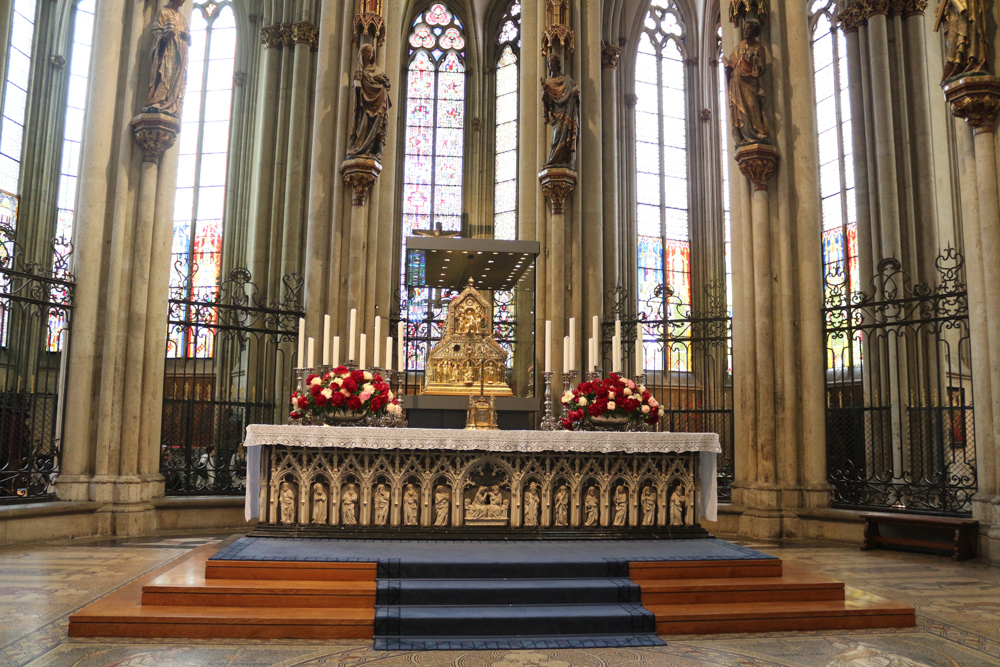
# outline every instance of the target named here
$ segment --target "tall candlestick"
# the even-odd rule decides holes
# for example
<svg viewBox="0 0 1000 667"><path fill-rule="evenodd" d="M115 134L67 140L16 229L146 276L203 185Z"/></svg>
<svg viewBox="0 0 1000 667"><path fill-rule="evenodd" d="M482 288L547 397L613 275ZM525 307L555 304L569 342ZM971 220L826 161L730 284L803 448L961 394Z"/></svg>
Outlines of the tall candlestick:
<svg viewBox="0 0 1000 667"><path fill-rule="evenodd" d="M385 359L385 369L387 372L392 370L392 359L391 355L393 340L392 336L386 336Z"/></svg>
<svg viewBox="0 0 1000 667"><path fill-rule="evenodd" d="M315 342L314 338L310 337L308 339L307 366L308 368L313 369L314 367L314 352Z"/></svg>
<svg viewBox="0 0 1000 667"><path fill-rule="evenodd" d="M620 335L615 335L613 339L613 355L612 362L613 372L617 374L621 372L621 340Z"/></svg>
<svg viewBox="0 0 1000 667"><path fill-rule="evenodd" d="M564 372L570 370L575 364L576 341L575 318L571 317L569 320L569 339L570 361L568 365L564 368Z"/></svg>
<svg viewBox="0 0 1000 667"><path fill-rule="evenodd" d="M588 340L588 371L596 368L596 355L595 340L592 336Z"/></svg>
<svg viewBox="0 0 1000 667"><path fill-rule="evenodd" d="M357 313L357 310L352 308L350 312L349 327L348 356L350 361L356 360Z"/></svg>
<svg viewBox="0 0 1000 667"><path fill-rule="evenodd" d="M339 336L335 336L333 340L333 355L332 364L335 368L340 366L340 352L341 340Z"/></svg>
<svg viewBox="0 0 1000 667"><path fill-rule="evenodd" d="M360 336L360 360L358 368L364 371L366 362L367 342L367 335L363 333Z"/></svg>
<svg viewBox="0 0 1000 667"><path fill-rule="evenodd" d="M551 346L552 324L551 320L547 320L545 324L545 357L544 372L548 373L551 372L551 353L552 351Z"/></svg>
<svg viewBox="0 0 1000 667"><path fill-rule="evenodd" d="M570 365L570 336L564 336L563 343L563 365L564 373L567 373Z"/></svg>
<svg viewBox="0 0 1000 667"><path fill-rule="evenodd" d="M592 336L599 345L601 339L599 327L599 316L594 315L592 319Z"/></svg>
<svg viewBox="0 0 1000 667"><path fill-rule="evenodd" d="M373 356L374 358L374 368L380 368L381 354L380 342L381 336L381 324L382 320L380 316L375 316L375 326L373 342L374 350Z"/></svg>
<svg viewBox="0 0 1000 667"><path fill-rule="evenodd" d="M644 374L644 344L642 331L640 326L636 342L636 357L635 362L636 366L635 371L635 375L638 376Z"/></svg>
<svg viewBox="0 0 1000 667"><path fill-rule="evenodd" d="M330 338L331 318L329 314L324 315L323 344L322 364L325 366L330 364Z"/></svg>
<svg viewBox="0 0 1000 667"><path fill-rule="evenodd" d="M306 343L305 326L305 318L299 318L298 354L297 362L299 367L305 367L305 347Z"/></svg>
<svg viewBox="0 0 1000 667"><path fill-rule="evenodd" d="M399 321L397 328L397 337L396 341L397 349L397 371L406 371L405 358L405 332L404 321Z"/></svg>

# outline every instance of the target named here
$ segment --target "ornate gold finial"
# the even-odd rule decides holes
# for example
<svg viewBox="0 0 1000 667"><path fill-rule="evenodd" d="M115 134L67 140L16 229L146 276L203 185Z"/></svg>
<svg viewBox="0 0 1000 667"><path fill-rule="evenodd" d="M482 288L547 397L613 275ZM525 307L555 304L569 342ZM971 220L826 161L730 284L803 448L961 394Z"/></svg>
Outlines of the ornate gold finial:
<svg viewBox="0 0 1000 667"><path fill-rule="evenodd" d="M777 151L772 145L757 143L744 145L737 148L735 158L739 165L741 173L752 181L755 191L767 191L767 183L776 171L780 157Z"/></svg>
<svg viewBox="0 0 1000 667"><path fill-rule="evenodd" d="M729 15L729 21L736 26L748 14L756 14L757 18L762 21L767 21L769 17L770 6L770 0L731 0Z"/></svg>
<svg viewBox="0 0 1000 667"><path fill-rule="evenodd" d="M567 54L573 54L575 47L575 35L570 26L570 5L569 0L546 0L546 25L541 38L541 51L544 56L548 56L557 42L564 48Z"/></svg>
<svg viewBox="0 0 1000 667"><path fill-rule="evenodd" d="M383 8L383 0L359 0L358 12L355 17L353 27L353 44L360 45L363 36L368 35L380 46L384 45L386 38L386 31Z"/></svg>
<svg viewBox="0 0 1000 667"><path fill-rule="evenodd" d="M601 48L602 69L617 69L621 48L606 41L602 41Z"/></svg>

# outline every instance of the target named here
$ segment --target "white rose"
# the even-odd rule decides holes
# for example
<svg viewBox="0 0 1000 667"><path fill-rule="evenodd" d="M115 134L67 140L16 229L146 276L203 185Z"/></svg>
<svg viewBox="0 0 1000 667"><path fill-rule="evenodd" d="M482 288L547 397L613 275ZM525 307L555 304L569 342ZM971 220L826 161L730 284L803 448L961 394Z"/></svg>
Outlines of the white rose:
<svg viewBox="0 0 1000 667"><path fill-rule="evenodd" d="M571 402L573 398L573 392L571 391L566 391L563 395L561 401L562 399L562 403L566 404Z"/></svg>
<svg viewBox="0 0 1000 667"><path fill-rule="evenodd" d="M615 397L615 392L609 390L609 394L608 397L612 402Z"/></svg>
<svg viewBox="0 0 1000 667"><path fill-rule="evenodd" d="M651 408L647 405L643 405L640 411L644 414L649 414Z"/></svg>
<svg viewBox="0 0 1000 667"><path fill-rule="evenodd" d="M616 405L614 401L609 401L607 405L607 407L609 411L613 411L616 409Z"/></svg>
<svg viewBox="0 0 1000 667"><path fill-rule="evenodd" d="M373 376L370 372L366 371L365 371L363 376L365 381L366 380L372 380Z"/></svg>
<svg viewBox="0 0 1000 667"><path fill-rule="evenodd" d="M391 402L395 397L394 392L392 392L391 389L388 393L388 400Z"/></svg>
<svg viewBox="0 0 1000 667"><path fill-rule="evenodd" d="M624 396L629 397L627 396L631 396L633 392L630 388L626 387L623 392Z"/></svg>
<svg viewBox="0 0 1000 667"><path fill-rule="evenodd" d="M585 407L587 404L587 399L584 397L580 397L578 400L578 405L581 407Z"/></svg>
<svg viewBox="0 0 1000 667"><path fill-rule="evenodd" d="M322 390L321 393L325 398L329 399L332 397L333 391L329 388Z"/></svg>
<svg viewBox="0 0 1000 667"><path fill-rule="evenodd" d="M373 392L374 390L373 384L367 383L362 386L362 391Z"/></svg>
<svg viewBox="0 0 1000 667"><path fill-rule="evenodd" d="M638 388L639 393L641 394L646 392L646 386L644 385L640 385Z"/></svg>
<svg viewBox="0 0 1000 667"><path fill-rule="evenodd" d="M648 402L650 407L655 408L659 405L655 398L650 397L649 401Z"/></svg>
<svg viewBox="0 0 1000 667"><path fill-rule="evenodd" d="M665 413L665 409L662 407L660 407L659 410L659 416L661 416L662 417Z"/></svg>
<svg viewBox="0 0 1000 667"><path fill-rule="evenodd" d="M636 383L632 380L630 379L626 381L627 387L630 389L635 389L636 387Z"/></svg>
<svg viewBox="0 0 1000 667"><path fill-rule="evenodd" d="M331 387L338 389L341 387L342 383L340 379L334 379L331 383Z"/></svg>
<svg viewBox="0 0 1000 667"><path fill-rule="evenodd" d="M319 376L317 376L312 379L310 384L313 385L320 385L322 380Z"/></svg>

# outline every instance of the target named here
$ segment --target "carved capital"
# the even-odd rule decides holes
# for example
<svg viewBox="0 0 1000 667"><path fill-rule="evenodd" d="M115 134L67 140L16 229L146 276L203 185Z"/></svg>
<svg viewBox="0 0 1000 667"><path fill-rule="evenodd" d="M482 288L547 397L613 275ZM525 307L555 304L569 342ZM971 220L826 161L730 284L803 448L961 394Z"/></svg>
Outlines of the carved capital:
<svg viewBox="0 0 1000 667"><path fill-rule="evenodd" d="M748 14L756 14L756 16L762 23L768 20L770 8L770 0L730 0L729 21L736 25Z"/></svg>
<svg viewBox="0 0 1000 667"><path fill-rule="evenodd" d="M287 23L280 25L280 34L283 47L293 47L295 43L294 36L294 31L293 24Z"/></svg>
<svg viewBox="0 0 1000 667"><path fill-rule="evenodd" d="M543 31L541 39L541 49L543 56L548 56L554 46L558 43L562 45L568 55L573 53L575 48L575 34L567 25L551 25Z"/></svg>
<svg viewBox="0 0 1000 667"><path fill-rule="evenodd" d="M364 206L369 192L376 181L382 169L381 163L371 158L358 157L346 159L343 163L341 169L341 173L345 181L353 189L352 205L357 206Z"/></svg>
<svg viewBox="0 0 1000 667"><path fill-rule="evenodd" d="M909 4L907 0L889 0L889 13L892 15L898 15L902 16L906 13L907 5Z"/></svg>
<svg viewBox="0 0 1000 667"><path fill-rule="evenodd" d="M281 25L275 24L276 25L266 26L261 28L260 33L261 44L266 48L279 49L283 46L283 39L281 31Z"/></svg>
<svg viewBox="0 0 1000 667"><path fill-rule="evenodd" d="M606 41L602 41L601 50L601 54L602 68L609 69L617 69L621 48Z"/></svg>
<svg viewBox="0 0 1000 667"><path fill-rule="evenodd" d="M247 72L234 72L233 81L234 87L241 87L245 85L247 77Z"/></svg>
<svg viewBox="0 0 1000 667"><path fill-rule="evenodd" d="M888 14L890 6L890 0L865 0L864 3L867 9L867 14L869 18L878 15L884 15Z"/></svg>
<svg viewBox="0 0 1000 667"><path fill-rule="evenodd" d="M305 44L310 46L311 50L316 50L318 43L318 30L316 26L307 21L301 21L292 25L293 44Z"/></svg>
<svg viewBox="0 0 1000 667"><path fill-rule="evenodd" d="M862 25L867 24L867 12L862 3L857 0L853 0L837 15L842 29L845 33L855 31Z"/></svg>
<svg viewBox="0 0 1000 667"><path fill-rule="evenodd" d="M164 152L173 145L180 127L180 120L175 117L160 113L141 113L134 118L131 124L133 128L133 139L143 152L143 162L157 163Z"/></svg>
<svg viewBox="0 0 1000 667"><path fill-rule="evenodd" d="M66 58L61 55L54 55L49 57L50 63L53 69L59 71L63 70L67 62Z"/></svg>
<svg viewBox="0 0 1000 667"><path fill-rule="evenodd" d="M904 4L905 4L903 15L907 17L924 13L927 6L927 0L905 0Z"/></svg>
<svg viewBox="0 0 1000 667"><path fill-rule="evenodd" d="M353 41L355 45L359 45L363 36L369 35L379 46L384 45L386 38L386 29L384 20L381 14L369 11L357 14L354 19L353 28Z"/></svg>
<svg viewBox="0 0 1000 667"><path fill-rule="evenodd" d="M741 173L752 181L755 191L767 191L767 181L775 174L779 161L779 154L775 148L767 144L754 143L742 146L737 149L735 158L739 165Z"/></svg>
<svg viewBox="0 0 1000 667"><path fill-rule="evenodd" d="M551 202L553 214L565 214L565 202L575 189L577 181L577 174L574 170L558 167L551 167L539 172L539 179L543 193Z"/></svg>
<svg viewBox="0 0 1000 667"><path fill-rule="evenodd" d="M946 100L950 103L953 115L966 121L975 128L975 133L993 132L995 127L995 118L1000 108L1000 78L986 74L965 76L945 84L943 88Z"/></svg>
<svg viewBox="0 0 1000 667"><path fill-rule="evenodd" d="M637 106L638 96L634 93L629 93L624 96L624 100L627 108L633 109Z"/></svg>

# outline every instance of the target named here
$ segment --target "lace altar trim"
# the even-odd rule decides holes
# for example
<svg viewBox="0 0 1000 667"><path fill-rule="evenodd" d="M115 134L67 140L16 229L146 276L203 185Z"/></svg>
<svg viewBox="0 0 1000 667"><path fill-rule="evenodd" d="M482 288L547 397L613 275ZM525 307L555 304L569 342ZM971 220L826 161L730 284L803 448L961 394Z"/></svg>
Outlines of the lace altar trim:
<svg viewBox="0 0 1000 667"><path fill-rule="evenodd" d="M537 453L544 452L608 453L721 452L719 436L714 433L654 433L507 431L481 431L446 429L390 429L386 428L267 425L248 425L244 446L279 445L293 447L305 447L390 450L436 450Z"/></svg>

